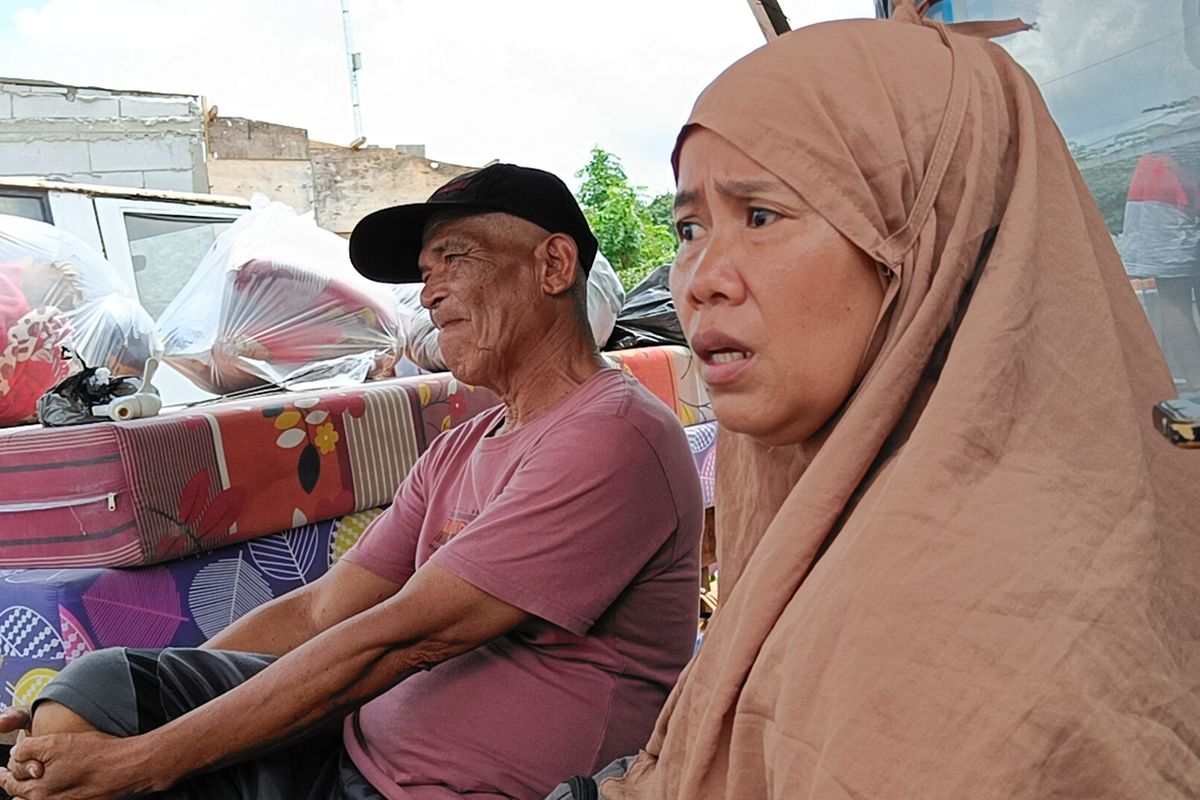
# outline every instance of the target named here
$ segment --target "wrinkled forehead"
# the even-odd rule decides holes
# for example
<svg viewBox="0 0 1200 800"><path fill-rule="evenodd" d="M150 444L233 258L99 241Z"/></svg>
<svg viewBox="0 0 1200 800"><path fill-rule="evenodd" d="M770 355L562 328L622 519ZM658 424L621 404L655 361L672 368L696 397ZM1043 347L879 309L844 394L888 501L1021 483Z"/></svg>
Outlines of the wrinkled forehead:
<svg viewBox="0 0 1200 800"><path fill-rule="evenodd" d="M422 240L427 245L433 238L449 233L499 239L523 246L535 244L552 234L547 230L532 222L511 214L483 209L457 209L437 212L429 217L424 226Z"/></svg>
<svg viewBox="0 0 1200 800"><path fill-rule="evenodd" d="M427 244L441 230L446 228L450 224L465 220L478 219L484 224L476 226L468 226L471 228L484 227L487 221L484 217L495 216L501 216L494 212L490 212L480 209L468 208L439 211L431 214L425 222L422 233L422 243Z"/></svg>
<svg viewBox="0 0 1200 800"><path fill-rule="evenodd" d="M686 141L681 141L675 201L676 210L701 199L704 182L711 181L715 194L732 198L768 197L785 198L803 203L797 192L788 184L717 133L701 126L690 126Z"/></svg>

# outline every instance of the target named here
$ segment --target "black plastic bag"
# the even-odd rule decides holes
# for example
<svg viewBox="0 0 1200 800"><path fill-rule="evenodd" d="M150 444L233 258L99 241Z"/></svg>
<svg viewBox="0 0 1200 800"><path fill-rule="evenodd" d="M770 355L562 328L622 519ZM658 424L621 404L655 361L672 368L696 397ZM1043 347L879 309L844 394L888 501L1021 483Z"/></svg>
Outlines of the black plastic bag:
<svg viewBox="0 0 1200 800"><path fill-rule="evenodd" d="M135 376L114 376L107 367L89 367L85 365L81 370L67 377L39 398L37 402L37 417L39 422L48 427L59 427L105 421L111 418L107 415L99 416L93 413L93 408L108 406L118 400L136 395L143 385L142 379ZM82 358L63 347L64 360L75 358L83 364Z"/></svg>
<svg viewBox="0 0 1200 800"><path fill-rule="evenodd" d="M629 292L605 349L614 350L663 345L687 345L676 311L669 287L670 264L657 267Z"/></svg>

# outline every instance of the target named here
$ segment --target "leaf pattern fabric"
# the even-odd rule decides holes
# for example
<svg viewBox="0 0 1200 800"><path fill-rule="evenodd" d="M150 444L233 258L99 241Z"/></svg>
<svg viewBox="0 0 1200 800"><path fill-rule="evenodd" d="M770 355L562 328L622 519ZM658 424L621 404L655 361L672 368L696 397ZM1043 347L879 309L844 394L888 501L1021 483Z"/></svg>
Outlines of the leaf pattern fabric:
<svg viewBox="0 0 1200 800"><path fill-rule="evenodd" d="M178 589L173 575L168 570L152 569L131 571L105 570L83 594L82 604L99 642L120 642L121 646L138 647L161 647L169 644L183 619Z"/></svg>
<svg viewBox="0 0 1200 800"><path fill-rule="evenodd" d="M33 668L22 674L15 682L6 684L9 694L11 705L22 706L28 706L35 700L42 690L57 674L58 670L47 668Z"/></svg>
<svg viewBox="0 0 1200 800"><path fill-rule="evenodd" d="M302 584L308 583L306 576L313 566L321 543L319 528L315 525L309 525L304 527L254 540L247 545L255 565L267 576L286 581L297 581Z"/></svg>
<svg viewBox="0 0 1200 800"><path fill-rule="evenodd" d="M274 597L264 576L239 553L235 558L219 560L203 568L193 581L188 594L188 607L191 615L205 637L210 638L244 615Z"/></svg>
<svg viewBox="0 0 1200 800"><path fill-rule="evenodd" d="M370 523L383 513L383 509L372 509L367 511L355 513L339 519L332 528L328 550L328 566L332 567L361 537Z"/></svg>

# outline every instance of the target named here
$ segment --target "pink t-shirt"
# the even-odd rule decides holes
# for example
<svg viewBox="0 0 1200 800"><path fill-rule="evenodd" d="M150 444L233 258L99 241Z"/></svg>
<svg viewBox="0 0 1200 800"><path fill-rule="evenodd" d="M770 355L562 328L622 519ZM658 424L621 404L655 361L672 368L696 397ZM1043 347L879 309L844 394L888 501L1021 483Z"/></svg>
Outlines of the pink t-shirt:
<svg viewBox="0 0 1200 800"><path fill-rule="evenodd" d="M388 798L540 798L573 774L588 774L643 745L671 686L693 651L698 610L698 550L703 510L699 483L684 432L672 413L633 379L616 370L602 370L551 411L510 435L488 436L504 419L500 406L439 437L411 471L389 510L375 521L346 559L400 584L429 560L498 598L529 612L533 618L505 636L407 679L347 718L344 739L350 755L363 774Z"/></svg>

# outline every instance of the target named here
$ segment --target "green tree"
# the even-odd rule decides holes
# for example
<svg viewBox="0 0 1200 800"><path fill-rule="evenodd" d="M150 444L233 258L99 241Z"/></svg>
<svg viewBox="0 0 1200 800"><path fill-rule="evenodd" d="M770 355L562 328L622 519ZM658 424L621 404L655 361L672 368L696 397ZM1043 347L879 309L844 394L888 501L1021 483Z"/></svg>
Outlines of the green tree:
<svg viewBox="0 0 1200 800"><path fill-rule="evenodd" d="M583 180L577 197L598 240L600 249L611 262L625 288L630 289L654 268L673 260L677 247L671 212L672 195L664 194L645 201L645 188L631 185L618 157L598 147L593 147L589 163L575 175Z"/></svg>

